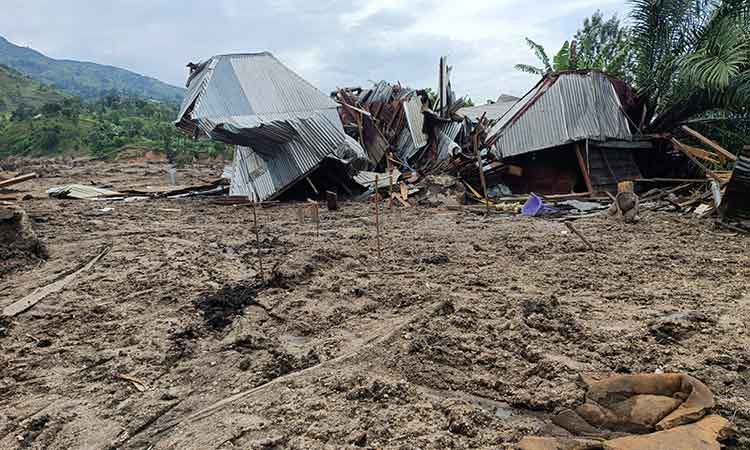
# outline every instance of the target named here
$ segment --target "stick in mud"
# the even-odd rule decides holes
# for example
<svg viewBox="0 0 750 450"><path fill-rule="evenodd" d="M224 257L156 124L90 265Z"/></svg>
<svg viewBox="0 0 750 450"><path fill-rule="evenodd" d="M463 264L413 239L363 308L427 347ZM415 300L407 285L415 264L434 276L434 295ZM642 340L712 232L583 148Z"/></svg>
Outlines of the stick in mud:
<svg viewBox="0 0 750 450"><path fill-rule="evenodd" d="M261 245L259 237L259 231L257 219L256 206L256 201L253 197L252 202L253 221L255 233L257 249L257 253L259 264L259 269L262 283L265 281L262 258L261 251Z"/></svg>
<svg viewBox="0 0 750 450"><path fill-rule="evenodd" d="M379 181L379 176L376 174L374 182L375 191L374 200L375 211L376 233L377 244L378 254L378 258L382 257L380 238L379 217L379 191L378 187Z"/></svg>
<svg viewBox="0 0 750 450"><path fill-rule="evenodd" d="M392 164L391 159L392 155L389 151L386 158L387 162L387 166L389 181L389 195L388 208L391 209L393 202L393 183L392 168Z"/></svg>
<svg viewBox="0 0 750 450"><path fill-rule="evenodd" d="M569 222L565 222L565 226L571 231L577 235L592 251L596 251L593 245Z"/></svg>

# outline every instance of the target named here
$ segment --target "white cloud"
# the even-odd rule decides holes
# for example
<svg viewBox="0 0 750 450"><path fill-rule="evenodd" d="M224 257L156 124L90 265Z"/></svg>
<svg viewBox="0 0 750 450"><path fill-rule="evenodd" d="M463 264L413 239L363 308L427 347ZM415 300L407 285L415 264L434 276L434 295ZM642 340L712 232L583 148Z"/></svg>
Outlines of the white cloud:
<svg viewBox="0 0 750 450"><path fill-rule="evenodd" d="M179 85L184 83L184 63L220 53L268 50L323 90L380 79L405 82L417 87L433 87L436 83L438 56L447 55L454 68L454 86L459 94L467 93L480 102L503 93L522 94L535 82L534 78L513 70L515 63L536 63L535 58L524 42L524 37L531 37L553 52L573 34L583 19L599 8L607 15L617 12L623 18L626 7L618 0L535 1L521 0L476 0L464 2L449 2L437 0L322 0L314 2L303 0L217 0L213 2L154 0L125 0L106 2L91 0L3 0L4 13L0 17L0 33L9 39L57 57L88 60L120 66Z"/></svg>

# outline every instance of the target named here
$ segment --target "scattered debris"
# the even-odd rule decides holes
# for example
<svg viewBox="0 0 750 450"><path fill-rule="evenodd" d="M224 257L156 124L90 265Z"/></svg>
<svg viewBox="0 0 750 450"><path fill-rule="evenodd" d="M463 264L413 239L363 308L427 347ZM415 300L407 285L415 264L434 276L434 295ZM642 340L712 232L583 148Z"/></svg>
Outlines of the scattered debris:
<svg viewBox="0 0 750 450"><path fill-rule="evenodd" d="M113 191L106 189L77 184L73 184L62 186L49 188L47 191L48 195L53 198L68 199L93 199L105 197L118 197L123 195L119 192Z"/></svg>
<svg viewBox="0 0 750 450"><path fill-rule="evenodd" d="M138 391L143 392L147 391L149 389L146 383L138 378L130 375L124 374L114 374L114 378L124 380L130 382Z"/></svg>

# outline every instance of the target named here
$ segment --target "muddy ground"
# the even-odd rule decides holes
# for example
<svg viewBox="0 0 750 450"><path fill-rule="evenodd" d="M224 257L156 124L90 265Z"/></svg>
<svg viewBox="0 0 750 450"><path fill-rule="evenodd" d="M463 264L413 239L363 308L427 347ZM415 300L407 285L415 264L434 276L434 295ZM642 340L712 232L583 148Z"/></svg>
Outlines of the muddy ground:
<svg viewBox="0 0 750 450"><path fill-rule="evenodd" d="M69 182L97 182L117 188L163 186L167 182L166 165L89 163L72 167L59 164L46 170L43 178L18 186L36 198L22 202L50 256L0 277L0 308L79 268L107 246L112 250L91 269L26 312L0 324L0 449L487 449L510 448L524 435L543 432L553 412L582 401L581 373L687 372L706 383L715 393L718 413L734 421L741 432L738 448L750 448L750 239L715 228L710 222L666 212L647 214L639 224L625 225L600 216L575 224L599 251L591 252L559 222L440 208L396 209L383 211L382 257L377 256L373 210L364 204L344 203L338 212L322 210L319 234L313 224L298 224L293 205L277 205L259 210L261 251L265 280L261 282L251 208L215 205L203 199L161 200L121 203L47 199L45 188ZM179 183L189 184L216 176L217 167L196 167L179 171ZM120 378L126 374L144 382L146 387Z"/></svg>

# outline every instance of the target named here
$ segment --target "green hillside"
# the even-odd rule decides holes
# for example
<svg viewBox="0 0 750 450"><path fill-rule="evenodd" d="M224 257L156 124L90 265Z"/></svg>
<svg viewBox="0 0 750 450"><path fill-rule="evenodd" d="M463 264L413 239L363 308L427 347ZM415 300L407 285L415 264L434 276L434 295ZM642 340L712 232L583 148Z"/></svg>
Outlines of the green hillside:
<svg viewBox="0 0 750 450"><path fill-rule="evenodd" d="M176 107L157 101L111 95L94 102L84 102L75 97L66 97L59 101L44 104L40 107L20 106L11 113L0 115L0 158L12 155L20 156L89 155L104 157L114 157L124 148L135 147L164 151L175 160L188 162L199 153L216 154L227 152L228 147L216 142L206 141L195 141L177 132L172 122L177 113Z"/></svg>
<svg viewBox="0 0 750 450"><path fill-rule="evenodd" d="M67 96L56 90L33 80L6 66L0 65L0 114L6 114L17 110L22 105L32 109L41 108L44 104L62 102Z"/></svg>
<svg viewBox="0 0 750 450"><path fill-rule="evenodd" d="M185 92L183 88L173 86L152 78L143 76L130 71L115 67L86 62L66 60L56 60L30 48L17 46L0 36L0 63L16 70L40 82L54 87L64 92L81 98L87 101L97 100L111 94L140 97L177 105L181 102Z"/></svg>

